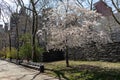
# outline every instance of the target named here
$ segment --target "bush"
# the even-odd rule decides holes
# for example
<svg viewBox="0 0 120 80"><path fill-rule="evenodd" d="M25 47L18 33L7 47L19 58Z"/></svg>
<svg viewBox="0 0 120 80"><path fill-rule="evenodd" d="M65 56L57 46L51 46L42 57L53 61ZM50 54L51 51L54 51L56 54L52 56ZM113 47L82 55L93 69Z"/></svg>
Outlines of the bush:
<svg viewBox="0 0 120 80"><path fill-rule="evenodd" d="M32 47L30 43L27 43L25 44L20 47L19 56L21 59L27 59L29 61L31 59L32 53Z"/></svg>
<svg viewBox="0 0 120 80"><path fill-rule="evenodd" d="M10 50L7 46L6 51L6 56L7 58L11 58L16 59L17 57L17 52L16 48L14 48L12 47L10 52Z"/></svg>
<svg viewBox="0 0 120 80"><path fill-rule="evenodd" d="M30 43L26 43L20 47L20 50L19 55L21 59L27 59L28 61L32 59L32 47ZM44 49L39 47L36 47L36 57L37 61L40 61L41 59L40 55L41 57L41 55L44 51Z"/></svg>
<svg viewBox="0 0 120 80"><path fill-rule="evenodd" d="M4 47L0 52L0 58L6 58L6 53Z"/></svg>
<svg viewBox="0 0 120 80"><path fill-rule="evenodd" d="M7 48L3 48L0 52L0 57L5 58L14 58L14 60L17 56L17 50L16 49L12 47L11 50L11 52L9 48L10 47L5 47Z"/></svg>
<svg viewBox="0 0 120 80"><path fill-rule="evenodd" d="M37 61L42 61L43 52L44 53L46 51L42 48L38 47L36 47L36 54L37 56L36 57Z"/></svg>
<svg viewBox="0 0 120 80"><path fill-rule="evenodd" d="M42 55L42 62L47 62L58 61L66 59L64 57L64 52L59 50L54 50L56 51L52 50L49 50L49 52L44 52Z"/></svg>

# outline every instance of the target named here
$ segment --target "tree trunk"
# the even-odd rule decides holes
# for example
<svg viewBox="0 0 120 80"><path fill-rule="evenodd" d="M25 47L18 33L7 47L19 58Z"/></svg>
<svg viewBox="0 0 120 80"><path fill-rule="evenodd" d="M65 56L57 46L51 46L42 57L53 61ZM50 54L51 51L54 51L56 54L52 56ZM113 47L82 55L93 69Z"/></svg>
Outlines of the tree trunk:
<svg viewBox="0 0 120 80"><path fill-rule="evenodd" d="M69 62L68 51L68 47L66 47L65 54L66 63L66 67L69 67Z"/></svg>
<svg viewBox="0 0 120 80"><path fill-rule="evenodd" d="M33 35L32 38L32 60L33 62L37 62L36 54L36 50L35 41L35 35Z"/></svg>
<svg viewBox="0 0 120 80"><path fill-rule="evenodd" d="M8 33L9 39L9 48L11 54L11 38L10 33Z"/></svg>
<svg viewBox="0 0 120 80"><path fill-rule="evenodd" d="M35 6L34 0L31 0L31 2L33 9L32 15L33 19L32 26L32 58L33 62L37 62L36 48L36 42L35 41L36 37L36 33L38 25L38 16Z"/></svg>
<svg viewBox="0 0 120 80"><path fill-rule="evenodd" d="M18 27L18 21L16 24L16 36L17 40L16 38L17 44L16 42L17 48L17 62L19 59L19 34L18 30L19 32Z"/></svg>

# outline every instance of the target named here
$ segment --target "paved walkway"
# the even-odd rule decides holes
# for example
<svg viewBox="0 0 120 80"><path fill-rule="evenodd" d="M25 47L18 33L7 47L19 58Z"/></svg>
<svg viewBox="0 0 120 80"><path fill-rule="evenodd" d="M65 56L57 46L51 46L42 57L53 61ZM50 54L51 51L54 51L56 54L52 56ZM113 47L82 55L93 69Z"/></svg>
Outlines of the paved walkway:
<svg viewBox="0 0 120 80"><path fill-rule="evenodd" d="M52 77L50 77L44 74L39 73L39 71L34 70L26 68L21 66L15 65L15 64L0 60L0 80L59 80Z"/></svg>

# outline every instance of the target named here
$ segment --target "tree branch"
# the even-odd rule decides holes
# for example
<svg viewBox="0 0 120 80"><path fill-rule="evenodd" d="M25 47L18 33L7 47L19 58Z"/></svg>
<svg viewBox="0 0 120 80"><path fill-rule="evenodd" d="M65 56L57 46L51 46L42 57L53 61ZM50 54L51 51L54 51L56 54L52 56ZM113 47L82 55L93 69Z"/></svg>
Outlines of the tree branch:
<svg viewBox="0 0 120 80"><path fill-rule="evenodd" d="M116 22L120 25L120 22L116 17L112 11L112 15Z"/></svg>
<svg viewBox="0 0 120 80"><path fill-rule="evenodd" d="M113 0L111 0L113 5L118 12L120 12L120 10L116 5Z"/></svg>
<svg viewBox="0 0 120 80"><path fill-rule="evenodd" d="M80 1L78 0L77 1L79 5L80 3L81 7L84 7Z"/></svg>

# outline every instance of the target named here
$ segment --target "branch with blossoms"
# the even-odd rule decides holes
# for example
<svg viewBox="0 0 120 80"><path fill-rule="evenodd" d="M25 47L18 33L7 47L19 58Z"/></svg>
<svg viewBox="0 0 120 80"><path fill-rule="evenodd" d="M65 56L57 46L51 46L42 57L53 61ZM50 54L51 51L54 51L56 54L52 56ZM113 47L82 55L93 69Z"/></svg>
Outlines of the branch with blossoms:
<svg viewBox="0 0 120 80"><path fill-rule="evenodd" d="M48 50L53 49L59 49L65 51L66 55L66 64L67 68L69 66L68 57L68 48L82 47L86 44L94 42L97 44L105 44L109 42L111 42L109 35L103 30L98 30L100 26L100 22L98 22L102 17L102 16L94 11L86 10L88 9L81 8L75 5L61 4L60 4L58 8L51 10L50 11L51 15L49 15L49 20L47 24L49 26L46 30L48 34L47 37L47 42L46 46ZM44 31L38 31L38 34L42 34L40 33ZM66 7L63 6L67 5L67 14L66 11Z"/></svg>
<svg viewBox="0 0 120 80"><path fill-rule="evenodd" d="M69 10L67 16L67 18L64 13L65 12L61 13L59 12L65 11L60 9L63 9L63 6L61 6L62 8L59 7L58 9L52 10L52 15L49 16L49 33L50 33L48 45L47 44L49 50L50 49L65 49L65 45L67 45L69 47L81 47L83 44L92 42L93 41L97 43L105 44L109 42L111 42L109 35L107 35L107 33L101 30L99 31L98 32L97 28L101 27L100 24L99 20L97 20L102 18L102 16L94 11L87 10L83 8L80 8L76 6L69 6ZM67 24L67 27L65 27L65 24Z"/></svg>

